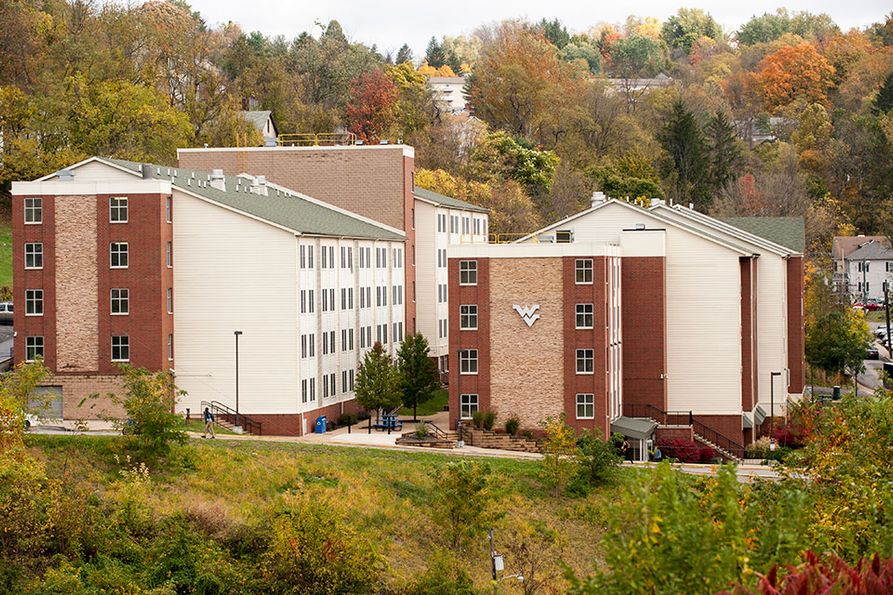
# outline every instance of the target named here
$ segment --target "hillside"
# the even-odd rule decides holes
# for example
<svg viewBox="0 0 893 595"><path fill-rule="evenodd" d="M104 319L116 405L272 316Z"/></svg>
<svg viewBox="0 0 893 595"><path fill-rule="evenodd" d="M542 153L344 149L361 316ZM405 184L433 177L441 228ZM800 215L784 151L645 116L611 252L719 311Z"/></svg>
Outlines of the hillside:
<svg viewBox="0 0 893 595"><path fill-rule="evenodd" d="M108 557L131 568L118 567L120 575L137 576L138 561L158 547L170 547L147 537L165 529L167 519L175 518L194 535L210 541L218 555L227 557L230 572L239 572L240 564L259 565L253 548L269 539L271 519L294 506L316 500L343 517L347 527L336 532L341 538L366 539L384 558L386 567L380 577L391 589L402 589L425 571L438 550L446 545L446 536L431 518L434 473L459 457L422 452L414 453L248 441L198 441L184 470L144 474L120 454L119 438L77 436L29 436L30 453L46 463L49 476L65 480L66 492L85 495L125 523L138 525L146 532L141 542L134 541L125 556L118 545L103 544L101 550ZM550 574L549 582L562 583L559 557L578 572L587 575L598 555L600 529L599 512L637 472L627 471L615 484L579 499L557 498L540 483L538 462L495 459L487 463L500 478L500 494L506 517L496 525L496 546L504 550L509 536L540 523L554 531L560 544L542 551L550 556L539 571ZM478 536L459 563L479 587L485 585L490 574L486 535ZM124 520L124 510L142 521Z"/></svg>

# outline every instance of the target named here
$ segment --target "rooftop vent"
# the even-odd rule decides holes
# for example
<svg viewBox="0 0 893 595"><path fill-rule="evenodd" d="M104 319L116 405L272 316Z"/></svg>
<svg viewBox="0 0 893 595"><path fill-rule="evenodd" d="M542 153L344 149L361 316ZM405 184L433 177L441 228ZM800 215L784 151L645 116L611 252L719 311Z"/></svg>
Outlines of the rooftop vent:
<svg viewBox="0 0 893 595"><path fill-rule="evenodd" d="M213 169L210 175L210 186L221 191L226 191L225 180L224 174L222 169Z"/></svg>
<svg viewBox="0 0 893 595"><path fill-rule="evenodd" d="M74 180L74 172L69 169L63 169L56 172L56 176L58 181L66 182L70 182Z"/></svg>
<svg viewBox="0 0 893 595"><path fill-rule="evenodd" d="M250 192L261 195L266 196L268 195L268 190L266 178L264 175L259 175L254 178L252 185L251 183Z"/></svg>
<svg viewBox="0 0 893 595"><path fill-rule="evenodd" d="M601 204L607 201L607 197L604 193L599 191L594 191L591 198L591 203L593 207Z"/></svg>
<svg viewBox="0 0 893 595"><path fill-rule="evenodd" d="M636 224L635 225L635 230L644 230L646 229L646 225L642 223L638 223Z"/></svg>
<svg viewBox="0 0 893 595"><path fill-rule="evenodd" d="M572 243L574 237L573 230L557 230L555 234L555 243Z"/></svg>
<svg viewBox="0 0 893 595"><path fill-rule="evenodd" d="M650 198L650 205L653 207L663 205L665 204L665 201L661 199L656 198L652 198L651 200Z"/></svg>
<svg viewBox="0 0 893 595"><path fill-rule="evenodd" d="M140 165L140 169L141 175L143 179L152 179L151 165L144 163Z"/></svg>

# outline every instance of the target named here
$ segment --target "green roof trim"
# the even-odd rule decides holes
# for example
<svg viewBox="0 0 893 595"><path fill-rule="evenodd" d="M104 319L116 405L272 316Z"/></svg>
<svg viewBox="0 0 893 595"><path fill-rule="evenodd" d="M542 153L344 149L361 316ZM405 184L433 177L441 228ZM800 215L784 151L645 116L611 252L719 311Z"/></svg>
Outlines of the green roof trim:
<svg viewBox="0 0 893 595"><path fill-rule="evenodd" d="M800 253L805 252L805 226L803 217L725 217L719 219L728 224Z"/></svg>
<svg viewBox="0 0 893 595"><path fill-rule="evenodd" d="M489 209L475 205L471 203L443 195L417 186L412 193L418 198L439 204L446 207L485 213L489 213Z"/></svg>
<svg viewBox="0 0 893 595"><path fill-rule="evenodd" d="M401 241L405 239L405 235L320 202L309 199L294 192L275 185L268 185L267 196L250 192L251 180L241 176L225 176L225 192L209 185L210 172L148 164L152 179L169 181L179 190L191 193L236 210L301 234L351 238ZM101 158L99 159L140 174L143 164L119 159Z"/></svg>

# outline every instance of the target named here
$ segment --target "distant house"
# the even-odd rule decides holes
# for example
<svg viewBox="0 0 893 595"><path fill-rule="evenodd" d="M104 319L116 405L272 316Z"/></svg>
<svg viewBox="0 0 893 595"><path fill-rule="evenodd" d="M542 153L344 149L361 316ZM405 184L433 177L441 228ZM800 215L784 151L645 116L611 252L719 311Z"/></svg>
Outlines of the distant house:
<svg viewBox="0 0 893 595"><path fill-rule="evenodd" d="M434 101L438 108L448 113L457 114L467 111L468 98L464 90L466 79L461 76L455 77L429 77L428 84L432 91Z"/></svg>
<svg viewBox="0 0 893 595"><path fill-rule="evenodd" d="M674 82L674 79L663 73L659 73L657 76L649 78L608 78L607 80L610 86L614 91L626 93L639 92L643 92L655 88L659 88L671 86Z"/></svg>
<svg viewBox="0 0 893 595"><path fill-rule="evenodd" d="M848 273L847 257L864 245L871 243L876 243L887 248L891 248L890 240L884 236L871 236L860 235L856 236L834 236L832 243L833 281L836 290L848 293L852 296L862 297L859 291L858 280ZM861 274L858 264L856 266L856 273ZM868 281L870 286L870 278L863 281Z"/></svg>
<svg viewBox="0 0 893 595"><path fill-rule="evenodd" d="M264 146L276 146L278 139L278 132L276 124L271 111L267 110L258 110L256 111L242 111L243 117L250 123L256 127L259 132L263 135L264 141Z"/></svg>
<svg viewBox="0 0 893 595"><path fill-rule="evenodd" d="M837 287L844 288L854 300L882 300L884 296L884 283L893 281L893 250L888 239L882 237L866 240L844 256L842 266L843 275L839 280L843 283ZM834 261L837 269L838 262Z"/></svg>

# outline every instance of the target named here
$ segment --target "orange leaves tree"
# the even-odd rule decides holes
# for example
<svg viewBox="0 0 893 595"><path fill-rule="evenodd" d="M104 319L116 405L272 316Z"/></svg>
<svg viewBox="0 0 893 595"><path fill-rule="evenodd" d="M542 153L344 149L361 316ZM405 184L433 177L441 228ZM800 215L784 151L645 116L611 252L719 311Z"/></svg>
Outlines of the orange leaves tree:
<svg viewBox="0 0 893 595"><path fill-rule="evenodd" d="M825 57L821 55L813 45L805 42L795 45L785 46L765 57L761 63L757 74L765 105L771 111L778 111L798 99L804 100L808 103L827 103L827 90L832 86L835 70Z"/></svg>
<svg viewBox="0 0 893 595"><path fill-rule="evenodd" d="M372 70L361 75L354 83L350 102L346 108L350 132L356 134L359 140L373 143L385 138L395 122L396 106L399 95L399 91L393 80L384 72L380 70Z"/></svg>

